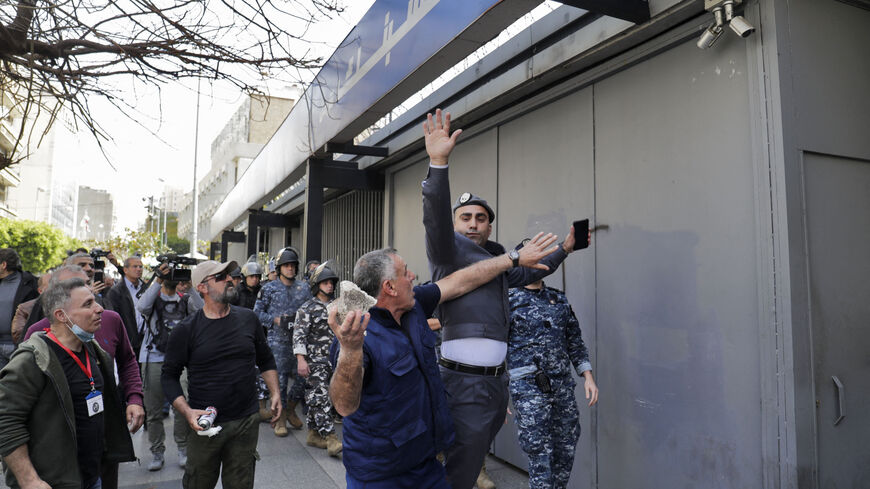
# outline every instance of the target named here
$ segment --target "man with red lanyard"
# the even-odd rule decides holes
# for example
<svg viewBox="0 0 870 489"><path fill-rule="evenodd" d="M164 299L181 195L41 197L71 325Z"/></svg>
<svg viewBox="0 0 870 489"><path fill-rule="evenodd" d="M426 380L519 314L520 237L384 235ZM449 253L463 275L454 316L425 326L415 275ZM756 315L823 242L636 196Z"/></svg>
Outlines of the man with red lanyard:
<svg viewBox="0 0 870 489"><path fill-rule="evenodd" d="M100 469L102 464L135 460L132 442L123 417L118 389L115 384L111 358L93 340L95 331L100 328L102 308L83 280L76 278L51 284L43 294L43 304L51 323L49 331L38 333L20 345L9 363L0 373L0 455L7 466L5 483L14 489L75 487L101 489Z"/></svg>

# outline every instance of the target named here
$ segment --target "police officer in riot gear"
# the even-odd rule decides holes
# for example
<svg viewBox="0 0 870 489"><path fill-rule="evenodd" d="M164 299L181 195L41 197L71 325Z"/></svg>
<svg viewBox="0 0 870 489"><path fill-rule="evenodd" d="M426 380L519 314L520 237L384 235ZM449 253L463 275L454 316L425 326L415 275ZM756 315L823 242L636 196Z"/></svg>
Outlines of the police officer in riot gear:
<svg viewBox="0 0 870 489"><path fill-rule="evenodd" d="M239 306L250 309L254 308L261 287L260 282L263 270L259 263L253 261L249 261L242 266L240 271L243 279L237 289L239 296Z"/></svg>
<svg viewBox="0 0 870 489"><path fill-rule="evenodd" d="M329 349L335 337L328 323L327 305L334 299L339 276L331 269L324 264L319 266L312 272L309 282L311 292L314 297L303 304L296 313L293 336L293 351L297 358L299 375L306 378L305 400L308 407L307 422L309 431L306 445L327 449L330 456L337 457L342 449L342 445L336 434L332 414L332 404L329 398L329 384L332 374L332 368L328 360Z"/></svg>
<svg viewBox="0 0 870 489"><path fill-rule="evenodd" d="M294 429L301 429L302 423L296 414L294 407L304 399L304 379L294 379L288 395L288 386L290 379L296 376L297 363L292 348L292 324L298 308L311 297L308 285L300 280L296 280L299 266L299 254L294 248L288 247L281 250L276 261L277 279L264 285L254 307L254 311L268 332L267 339L276 361L279 379L279 386L284 408L275 429L276 436L283 437L289 435L285 422L289 422Z"/></svg>

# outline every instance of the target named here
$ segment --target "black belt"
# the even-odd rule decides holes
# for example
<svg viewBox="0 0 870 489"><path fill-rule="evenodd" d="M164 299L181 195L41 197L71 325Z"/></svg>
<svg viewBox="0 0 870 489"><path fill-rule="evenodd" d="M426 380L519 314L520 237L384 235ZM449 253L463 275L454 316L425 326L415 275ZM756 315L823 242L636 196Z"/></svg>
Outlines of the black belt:
<svg viewBox="0 0 870 489"><path fill-rule="evenodd" d="M440 364L446 368L464 373L487 376L499 376L505 372L505 365L492 366L486 367L469 365L453 361L442 357L439 361Z"/></svg>

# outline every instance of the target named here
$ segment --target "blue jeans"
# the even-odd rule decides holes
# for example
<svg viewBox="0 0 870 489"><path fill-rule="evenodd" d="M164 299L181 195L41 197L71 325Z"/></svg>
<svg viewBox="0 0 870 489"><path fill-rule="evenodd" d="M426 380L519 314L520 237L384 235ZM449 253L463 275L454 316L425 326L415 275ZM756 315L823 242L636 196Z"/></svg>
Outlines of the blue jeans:
<svg viewBox="0 0 870 489"><path fill-rule="evenodd" d="M84 489L102 489L102 485L101 478L98 477L94 482L89 485L85 486Z"/></svg>

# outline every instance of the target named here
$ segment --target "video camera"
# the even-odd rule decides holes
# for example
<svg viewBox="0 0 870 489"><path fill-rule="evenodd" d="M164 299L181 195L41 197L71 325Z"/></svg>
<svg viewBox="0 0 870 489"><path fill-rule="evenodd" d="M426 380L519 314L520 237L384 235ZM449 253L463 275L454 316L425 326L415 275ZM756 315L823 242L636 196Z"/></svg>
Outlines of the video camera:
<svg viewBox="0 0 870 489"><path fill-rule="evenodd" d="M161 263L155 270L162 264L167 264L170 270L168 274L161 276L161 278L175 282L191 281L191 268L182 268L196 265L198 261L194 258L180 256L176 254L164 254L156 257L157 261Z"/></svg>
<svg viewBox="0 0 870 489"><path fill-rule="evenodd" d="M94 271L95 269L94 280L96 282L100 282L104 281L104 277L105 261L100 259L107 256L112 251L104 251L99 248L93 248L88 254L93 258L94 262Z"/></svg>

